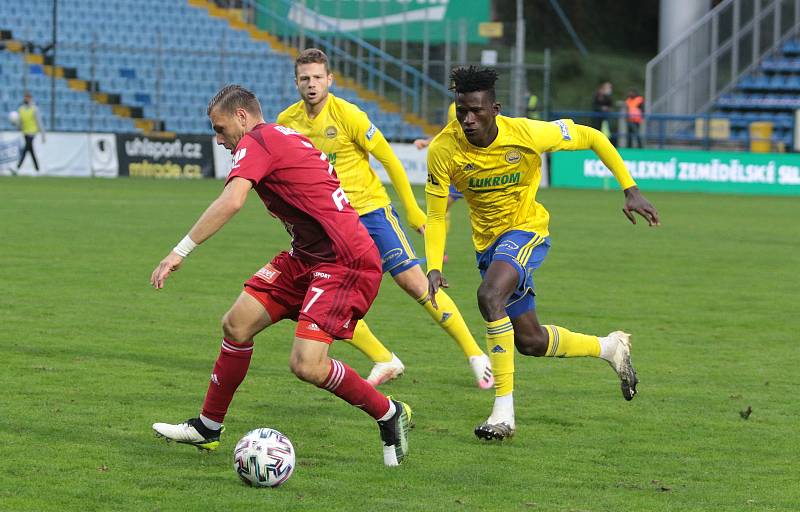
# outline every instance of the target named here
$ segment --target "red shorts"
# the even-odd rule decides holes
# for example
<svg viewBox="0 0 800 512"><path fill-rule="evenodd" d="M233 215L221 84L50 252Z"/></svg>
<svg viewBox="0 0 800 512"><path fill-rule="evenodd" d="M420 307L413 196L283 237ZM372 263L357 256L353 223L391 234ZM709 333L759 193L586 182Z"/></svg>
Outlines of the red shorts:
<svg viewBox="0 0 800 512"><path fill-rule="evenodd" d="M381 260L374 248L346 266L334 263L310 263L282 251L244 284L246 292L264 304L274 323L283 318L308 321L315 324L323 331L338 339L351 339L357 320L363 318L377 295L382 277ZM275 311L274 302L283 307L280 311Z"/></svg>

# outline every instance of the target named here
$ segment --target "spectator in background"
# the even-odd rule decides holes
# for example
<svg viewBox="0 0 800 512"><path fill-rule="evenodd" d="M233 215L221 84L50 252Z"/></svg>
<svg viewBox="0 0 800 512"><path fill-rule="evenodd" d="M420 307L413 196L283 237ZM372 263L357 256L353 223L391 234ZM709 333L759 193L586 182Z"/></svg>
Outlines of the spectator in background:
<svg viewBox="0 0 800 512"><path fill-rule="evenodd" d="M625 101L627 116L626 115L628 137L627 138L627 147L634 147L634 143L639 148L643 148L640 132L643 117L644 103L644 99L635 88L629 89L627 97Z"/></svg>
<svg viewBox="0 0 800 512"><path fill-rule="evenodd" d="M42 142L45 142L45 134L44 125L41 119L40 113L29 92L25 92L23 102L18 109L19 119L19 126L24 136L25 144L18 163L17 170L21 167L27 153L31 154L35 170L39 172L39 167L33 147L33 141L37 133L42 133Z"/></svg>
<svg viewBox="0 0 800 512"><path fill-rule="evenodd" d="M538 95L532 92L528 91L527 94L528 99L527 104L527 118L534 120L541 120L541 113L539 109Z"/></svg>
<svg viewBox="0 0 800 512"><path fill-rule="evenodd" d="M591 126L596 129L604 133L615 146L616 143L616 135L611 114L613 106L613 100L612 95L613 91L611 82L607 81L603 81L598 86L594 94L592 101L592 110L595 114L592 119Z"/></svg>

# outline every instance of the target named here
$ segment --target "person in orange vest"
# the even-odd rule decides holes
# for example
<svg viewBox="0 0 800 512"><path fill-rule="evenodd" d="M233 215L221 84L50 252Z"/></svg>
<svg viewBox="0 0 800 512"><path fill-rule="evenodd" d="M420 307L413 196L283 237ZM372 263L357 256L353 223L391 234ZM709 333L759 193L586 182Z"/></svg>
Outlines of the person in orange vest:
<svg viewBox="0 0 800 512"><path fill-rule="evenodd" d="M644 98L640 95L636 89L630 89L625 100L627 111L627 129L628 133L627 142L627 147L634 147L634 142L637 148L643 148L640 132L643 117L644 103Z"/></svg>

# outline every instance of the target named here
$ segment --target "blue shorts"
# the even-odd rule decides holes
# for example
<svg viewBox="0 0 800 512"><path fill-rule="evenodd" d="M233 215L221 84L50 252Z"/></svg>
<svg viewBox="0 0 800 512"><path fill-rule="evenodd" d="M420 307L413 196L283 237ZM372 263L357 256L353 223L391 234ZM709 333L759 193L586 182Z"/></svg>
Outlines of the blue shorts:
<svg viewBox="0 0 800 512"><path fill-rule="evenodd" d="M378 248L382 261L383 272L388 272L393 276L420 264L400 222L394 207L390 205L372 211L360 216L361 221L368 231Z"/></svg>
<svg viewBox="0 0 800 512"><path fill-rule="evenodd" d="M542 237L531 231L513 230L503 234L487 249L481 253L476 253L477 263L482 278L493 261L503 261L512 265L516 270L518 274L517 288L508 301L505 308L510 318L514 318L535 309L535 299L533 275L534 271L541 266L550 247L550 237Z"/></svg>
<svg viewBox="0 0 800 512"><path fill-rule="evenodd" d="M464 197L463 193L459 192L457 188L454 185L450 184L449 191L449 196L455 201Z"/></svg>

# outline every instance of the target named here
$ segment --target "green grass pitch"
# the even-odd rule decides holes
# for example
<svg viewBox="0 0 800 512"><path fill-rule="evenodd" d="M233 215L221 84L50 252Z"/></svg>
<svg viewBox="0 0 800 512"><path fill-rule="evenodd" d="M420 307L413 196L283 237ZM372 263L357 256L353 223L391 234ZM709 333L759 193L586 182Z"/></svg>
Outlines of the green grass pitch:
<svg viewBox="0 0 800 512"><path fill-rule="evenodd" d="M471 431L490 411L493 393L478 390L457 346L388 277L368 318L374 331L407 364L407 375L381 389L411 403L417 417L407 464L393 469L383 468L377 426L363 413L290 375L288 363L293 324L284 322L259 335L249 375L233 402L220 451L210 454L155 439L149 426L156 421L178 422L197 414L220 343L220 319L240 291L242 282L288 243L288 236L253 194L244 210L214 238L197 250L159 293L148 286L149 274L220 190L221 182L0 178L0 511L340 510L413 510L684 511L796 510L800 504L797 425L798 311L800 204L796 198L647 193L661 211L663 227L630 226L621 212L622 193L543 189L538 197L551 212L552 250L536 278L540 319L586 333L603 334L621 328L633 333L633 359L641 378L638 398L626 404L612 370L601 360L516 358L517 437L507 444L481 444ZM275 427L291 437L299 462L293 477L280 489L262 490L243 487L232 470L232 449L242 433L259 426ZM463 201L455 207L445 270L452 295L482 347L484 327L474 300L478 279ZM331 352L365 374L371 364L350 346L338 342Z"/></svg>

